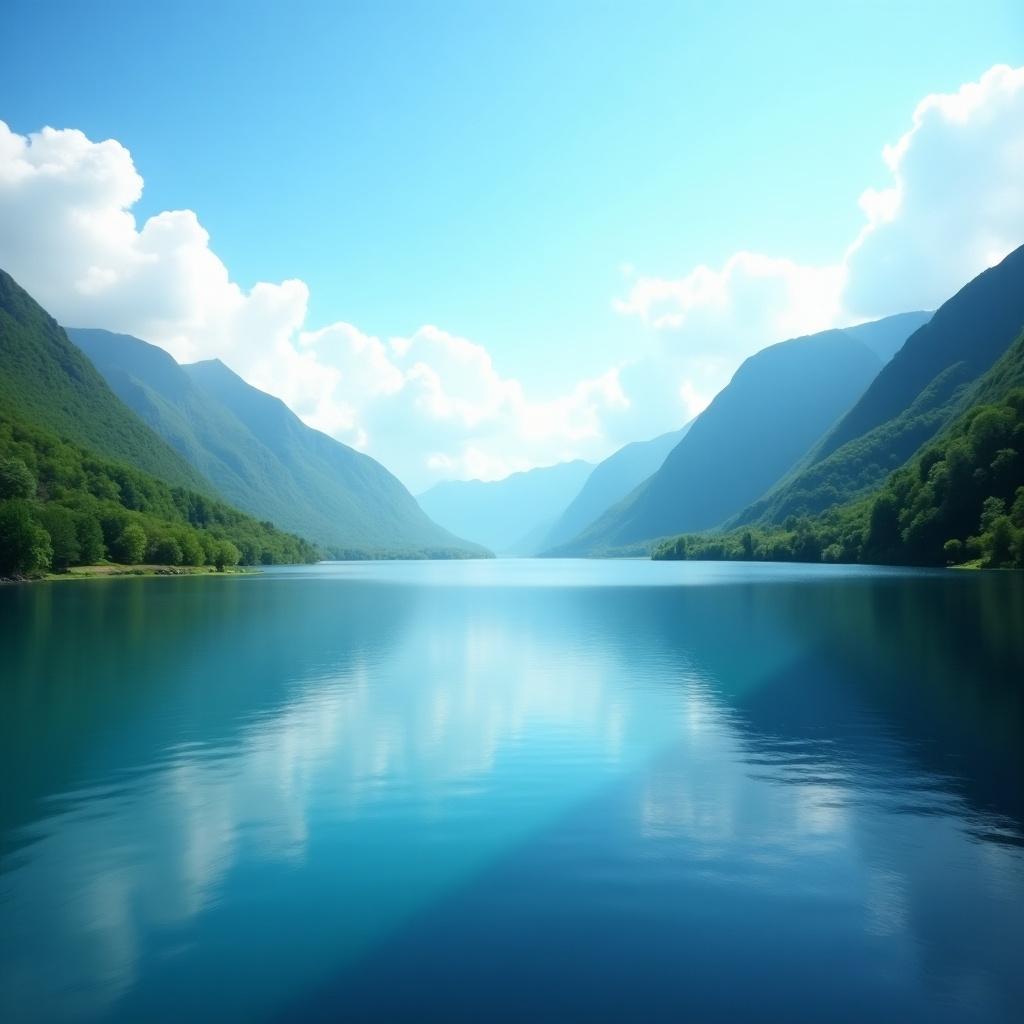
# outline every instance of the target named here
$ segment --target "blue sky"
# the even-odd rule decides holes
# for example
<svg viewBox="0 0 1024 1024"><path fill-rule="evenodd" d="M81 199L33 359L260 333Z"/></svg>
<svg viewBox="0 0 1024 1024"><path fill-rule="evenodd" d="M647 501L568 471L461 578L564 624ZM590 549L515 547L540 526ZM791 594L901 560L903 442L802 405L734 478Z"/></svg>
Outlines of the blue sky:
<svg viewBox="0 0 1024 1024"><path fill-rule="evenodd" d="M880 150L908 130L915 105L930 93L952 93L996 64L1024 64L1024 7L1019 3L555 3L68 4L7 2L0 79L0 118L22 136L48 126L79 129L91 140L115 139L128 149L146 188L132 210L139 222L164 210L193 209L211 237L210 245L242 288L299 277L309 288L307 328L342 320L375 337L409 336L426 323L485 346L499 372L546 398L604 371L625 353L659 346L648 324L611 308L630 288L624 265L636 275L673 279L747 249L818 267L838 259L865 222L857 199L866 188L891 184Z"/></svg>

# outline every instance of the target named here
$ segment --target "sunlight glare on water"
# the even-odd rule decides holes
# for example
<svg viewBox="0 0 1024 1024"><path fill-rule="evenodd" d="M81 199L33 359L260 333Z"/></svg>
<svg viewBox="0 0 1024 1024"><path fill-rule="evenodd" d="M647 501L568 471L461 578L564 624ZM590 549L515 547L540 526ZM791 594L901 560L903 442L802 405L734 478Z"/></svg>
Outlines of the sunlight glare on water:
<svg viewBox="0 0 1024 1024"><path fill-rule="evenodd" d="M5 1020L357 1019L830 1020L1012 1021L1024 1004L1020 966L1024 921L1021 765L1024 580L1021 575L726 564L525 560L433 563L330 563L245 577L101 581L1 589L3 805L0 875L0 1012Z"/></svg>

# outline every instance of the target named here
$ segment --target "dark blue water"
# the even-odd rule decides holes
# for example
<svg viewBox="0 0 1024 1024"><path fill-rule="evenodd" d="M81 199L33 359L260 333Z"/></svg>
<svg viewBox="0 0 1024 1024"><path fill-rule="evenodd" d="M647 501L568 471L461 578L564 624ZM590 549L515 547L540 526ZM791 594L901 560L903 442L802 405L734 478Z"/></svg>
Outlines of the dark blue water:
<svg viewBox="0 0 1024 1024"><path fill-rule="evenodd" d="M1024 1018L1024 575L681 563L525 562L326 565L253 577L110 580L0 588L0 1018L7 1022L64 1020L169 1021L1016 1021Z"/></svg>

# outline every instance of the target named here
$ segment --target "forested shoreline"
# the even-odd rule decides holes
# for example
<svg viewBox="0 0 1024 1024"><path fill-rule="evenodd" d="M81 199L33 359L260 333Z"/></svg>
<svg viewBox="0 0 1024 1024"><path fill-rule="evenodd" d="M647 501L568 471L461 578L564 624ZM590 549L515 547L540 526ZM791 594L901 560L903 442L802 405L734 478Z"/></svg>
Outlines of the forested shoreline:
<svg viewBox="0 0 1024 1024"><path fill-rule="evenodd" d="M973 563L988 568L1024 568L1024 387L1009 390L1001 401L972 405L939 439L928 445L907 465L893 472L875 495L816 516L790 516L781 526L752 526L719 533L684 535L662 542L653 549L652 558L659 560L736 560L952 566Z"/></svg>
<svg viewBox="0 0 1024 1024"><path fill-rule="evenodd" d="M239 512L223 502L184 487L173 487L137 469L96 456L85 447L0 412L0 578L29 578L108 561L124 565L211 566L220 569L236 565L307 563L317 560L319 552L307 541Z"/></svg>

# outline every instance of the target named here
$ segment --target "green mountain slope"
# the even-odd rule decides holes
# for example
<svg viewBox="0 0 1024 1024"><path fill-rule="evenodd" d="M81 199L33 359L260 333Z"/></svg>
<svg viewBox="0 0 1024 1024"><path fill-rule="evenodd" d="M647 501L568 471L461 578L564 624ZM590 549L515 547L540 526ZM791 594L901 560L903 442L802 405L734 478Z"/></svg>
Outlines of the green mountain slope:
<svg viewBox="0 0 1024 1024"><path fill-rule="evenodd" d="M851 562L937 566L975 560L986 566L1024 568L1024 336L1022 332L990 371L961 396L950 423L905 465L891 473L873 494L813 517L802 517L784 526L773 524L736 529L719 535L694 535L675 538L654 550L656 558L777 560Z"/></svg>
<svg viewBox="0 0 1024 1024"><path fill-rule="evenodd" d="M220 450L218 457L221 466L234 460L233 472L223 475L239 493L236 500L246 508L276 510L276 520L320 542L338 557L486 557L490 552L447 531L429 518L401 482L378 462L305 425L283 402L250 386L220 362L215 360L188 365L182 368L198 390L245 429L247 445L242 446L240 436L228 451ZM209 434L199 439L210 451L217 451L217 438ZM220 470L210 470L216 482L221 480Z"/></svg>
<svg viewBox="0 0 1024 1024"><path fill-rule="evenodd" d="M70 337L91 359L120 398L239 508L308 537L337 558L382 555L478 555L484 553L431 523L402 484L375 461L304 425L281 401L251 387L218 361L181 367L164 350L132 337L99 330L69 329Z"/></svg>
<svg viewBox="0 0 1024 1024"><path fill-rule="evenodd" d="M124 564L152 563L185 566L290 563L314 561L318 554L309 543L252 518L203 493L175 487L137 469L99 457L94 452L0 409L0 577L29 576L109 559Z"/></svg>
<svg viewBox="0 0 1024 1024"><path fill-rule="evenodd" d="M212 496L212 486L122 403L60 327L10 277L0 272L0 576L29 575L109 559L130 565L142 562L191 566L312 561L317 551L306 541L250 517Z"/></svg>
<svg viewBox="0 0 1024 1024"><path fill-rule="evenodd" d="M852 409L784 480L737 518L735 524L780 522L794 514L815 514L855 496L869 492L948 423L975 381L1005 352L1024 324L1024 246L966 285L909 338Z"/></svg>
<svg viewBox="0 0 1024 1024"><path fill-rule="evenodd" d="M0 271L0 409L22 421L39 426L115 460L122 461L170 483L208 492L211 487L198 471L142 423L114 394L87 358L68 339L63 329L6 273Z"/></svg>
<svg viewBox="0 0 1024 1024"><path fill-rule="evenodd" d="M534 550L551 550L570 541L594 522L606 511L626 496L660 468L671 451L685 436L691 425L687 424L681 429L661 435L650 440L630 443L621 448L597 465L590 474L580 491L561 515L544 534L534 539Z"/></svg>
<svg viewBox="0 0 1024 1024"><path fill-rule="evenodd" d="M499 481L448 481L437 484L419 496L419 501L428 514L451 530L469 537L499 553L522 555L535 553L546 529L577 494L594 467L585 461L578 460L513 474Z"/></svg>
<svg viewBox="0 0 1024 1024"><path fill-rule="evenodd" d="M833 330L772 345L746 360L653 476L560 551L568 553L592 553L621 550L676 533L710 529L738 512L773 485L858 398L882 367L882 358L849 331Z"/></svg>

